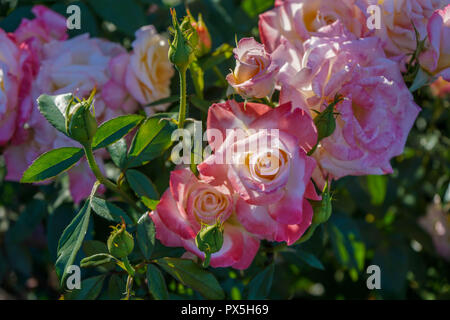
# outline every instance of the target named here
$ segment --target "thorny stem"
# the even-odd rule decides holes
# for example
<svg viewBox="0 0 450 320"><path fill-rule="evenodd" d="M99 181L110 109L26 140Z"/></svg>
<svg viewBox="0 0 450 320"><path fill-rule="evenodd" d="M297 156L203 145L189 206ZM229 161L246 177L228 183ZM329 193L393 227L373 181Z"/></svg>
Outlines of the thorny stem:
<svg viewBox="0 0 450 320"><path fill-rule="evenodd" d="M180 105L179 109L178 128L183 129L186 115L186 69L188 68L183 68L180 70L181 69L178 70L180 77Z"/></svg>

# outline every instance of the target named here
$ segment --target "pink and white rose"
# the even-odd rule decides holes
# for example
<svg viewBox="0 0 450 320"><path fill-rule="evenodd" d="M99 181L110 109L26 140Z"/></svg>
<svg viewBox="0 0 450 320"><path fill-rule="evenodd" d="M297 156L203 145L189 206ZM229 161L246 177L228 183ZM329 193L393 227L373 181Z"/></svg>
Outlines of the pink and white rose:
<svg viewBox="0 0 450 320"><path fill-rule="evenodd" d="M367 31L365 15L356 4L356 0L343 0L339 1L331 0L319 0L315 1L303 0L285 0L275 2L275 8L260 15L259 20L259 28L261 39L266 48L269 52L273 52L280 44L284 40L290 42L294 47L301 48L303 42L313 36L336 36L346 32L350 32L359 37L364 35Z"/></svg>
<svg viewBox="0 0 450 320"><path fill-rule="evenodd" d="M38 70L38 61L36 56L27 43L18 44L13 34L7 34L0 28L0 43L2 43L0 50L0 145L4 145L14 138L16 132L28 117L31 109L31 101L30 96L31 84Z"/></svg>
<svg viewBox="0 0 450 320"><path fill-rule="evenodd" d="M388 0L384 1L372 0L359 0L358 3L361 7L364 13L367 14L367 8L372 5L377 5L380 9L381 24L379 29L373 29L373 36L380 38L387 57L396 59L402 61L406 54L413 53L416 49L416 36L414 26L419 34L420 40L423 40L427 34L427 22L435 10L440 8L446 0Z"/></svg>
<svg viewBox="0 0 450 320"><path fill-rule="evenodd" d="M420 63L423 68L430 73L438 77L442 76L445 80L450 81L450 4L441 10L436 10L428 21L427 29L429 45L428 49L420 56Z"/></svg>
<svg viewBox="0 0 450 320"><path fill-rule="evenodd" d="M223 222L224 232L224 240L222 248L217 252L212 254L210 264L214 267L232 267L236 269L244 269L248 268L257 252L259 247L259 241L255 236L248 233L235 217L235 194L227 185L218 185L214 186L198 179L189 169L179 169L171 172L170 183L170 188L165 192L156 208L150 215L156 227L156 236L165 246L174 247L181 247L203 259L204 255L196 246L195 237L201 228L201 224L213 225L218 221Z"/></svg>
<svg viewBox="0 0 450 320"><path fill-rule="evenodd" d="M63 40L68 39L66 23L66 18L60 14L50 9L43 5L35 5L31 10L35 17L34 19L30 20L26 18L22 19L21 23L14 33L16 36L19 42L23 42L31 38L37 38L42 43L47 43L53 40Z"/></svg>
<svg viewBox="0 0 450 320"><path fill-rule="evenodd" d="M31 11L35 14L35 18L31 20L24 18L19 26L14 33L19 43L25 42L31 39L35 39L39 44L41 46L46 43L56 40L59 41L66 40L68 37L66 23L66 18L58 13L42 5L35 5Z"/></svg>
<svg viewBox="0 0 450 320"><path fill-rule="evenodd" d="M320 174L315 173L315 179L322 184L325 177L338 179L347 175L385 174L393 172L389 162L391 158L402 153L406 139L420 109L414 102L413 97L404 83L398 64L386 58L378 38L367 38L356 40L347 37L335 38L318 38L314 37L304 43L304 54L296 76L291 78L290 83L283 85L280 101L295 101L296 106L308 110L323 111L326 106L333 101L336 94L342 95L344 99L334 108L337 113L336 128L332 135L322 140L313 155L319 163ZM310 113L315 116L315 112Z"/></svg>
<svg viewBox="0 0 450 320"><path fill-rule="evenodd" d="M275 76L278 68L272 61L270 54L266 52L264 46L256 41L252 38L244 38L239 41L237 47L233 50L236 61L236 66L233 72L227 75L226 79L236 92L244 97L264 98L272 95L275 83Z"/></svg>
<svg viewBox="0 0 450 320"><path fill-rule="evenodd" d="M245 105L231 100L224 103L212 105L209 110L208 119L208 141L215 153L198 166L198 170L204 179L208 179L215 184L229 183L239 196L236 206L237 218L248 231L268 240L277 241L285 241L290 245L301 236L311 223L313 213L312 208L307 199L319 200L310 178L315 167L315 160L305 154L316 143L317 133L310 116L301 109L293 110L290 102L273 109L263 104L248 103ZM227 137L220 143L220 136Z"/></svg>

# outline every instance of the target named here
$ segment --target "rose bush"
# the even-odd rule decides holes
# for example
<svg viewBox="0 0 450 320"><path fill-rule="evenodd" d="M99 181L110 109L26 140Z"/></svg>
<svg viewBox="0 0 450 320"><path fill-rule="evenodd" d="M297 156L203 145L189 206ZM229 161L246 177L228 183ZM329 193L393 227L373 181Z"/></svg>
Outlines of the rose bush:
<svg viewBox="0 0 450 320"><path fill-rule="evenodd" d="M449 146L448 59L448 1L295 0L210 2L203 0L190 1L191 11L180 4L170 9L165 1L148 6L142 0L108 5L103 1L75 1L82 11L81 29L71 29L66 4L50 1L31 7L17 0L0 6L0 222L0 299L5 293L26 297L76 299L167 299L171 298L248 299L311 297L362 299L441 298L448 294L446 261L448 257ZM366 266L378 265L383 271L380 290L366 290ZM67 290L72 266L82 267L80 289ZM369 22L375 12L378 5L381 28L372 30Z"/></svg>

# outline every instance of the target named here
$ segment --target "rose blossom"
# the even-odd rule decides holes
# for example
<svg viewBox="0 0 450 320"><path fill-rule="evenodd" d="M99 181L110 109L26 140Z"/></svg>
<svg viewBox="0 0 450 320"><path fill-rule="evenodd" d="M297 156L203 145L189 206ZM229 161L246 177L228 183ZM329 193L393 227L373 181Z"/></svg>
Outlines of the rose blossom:
<svg viewBox="0 0 450 320"><path fill-rule="evenodd" d="M249 267L259 247L259 240L244 229L236 219L234 206L235 198L232 191L225 185L214 186L197 179L189 169L179 169L171 172L169 189L165 192L156 208L150 215L156 227L156 237L166 246L172 247L177 246L182 247L201 258L205 255L196 247L195 238L202 224L213 225L219 221L223 223L224 231L224 240L222 248L217 252L212 254L210 264L214 267L226 267L230 266L236 269L245 269Z"/></svg>
<svg viewBox="0 0 450 320"><path fill-rule="evenodd" d="M127 67L129 63L129 53L123 53L111 59L109 63L109 67L110 79L102 88L101 94L102 100L106 103L109 108L116 110L123 109L127 113L132 113L136 111L138 107L138 103L131 95L128 91L125 84L126 78Z"/></svg>
<svg viewBox="0 0 450 320"><path fill-rule="evenodd" d="M346 30L354 34L359 37L366 33L366 19L363 13L356 4L356 0L318 0L314 1L304 0L284 0L286 1L276 1L275 8L260 15L259 20L259 28L261 39L266 48L269 52L273 52L279 45L283 39L289 41L294 47L301 48L302 43L312 36L319 36L324 35L328 36L341 34Z"/></svg>
<svg viewBox="0 0 450 320"><path fill-rule="evenodd" d="M450 81L450 4L443 9L435 11L429 20L427 28L428 35L429 47L420 57L420 63L423 68L432 74L438 76L442 76L445 80Z"/></svg>
<svg viewBox="0 0 450 320"><path fill-rule="evenodd" d="M31 10L36 17L31 20L24 18L19 26L14 33L19 43L20 42L24 42L30 39L36 39L40 45L56 40L64 40L68 38L66 24L66 18L52 10L42 5L35 5Z"/></svg>
<svg viewBox="0 0 450 320"><path fill-rule="evenodd" d="M215 153L198 166L198 170L204 179L211 179L211 183L229 183L239 196L236 207L237 218L248 231L266 239L276 241L285 241L290 245L299 238L311 223L313 213L312 208L306 198L319 200L310 178L315 166L315 160L305 154L316 143L317 134L310 116L301 109L293 110L290 102L273 109L265 105L252 103L240 103L230 100L225 103L215 104L210 107L208 115L208 141ZM226 137L222 144L217 139L221 136Z"/></svg>
<svg viewBox="0 0 450 320"><path fill-rule="evenodd" d="M0 48L0 145L4 145L11 140L18 129L29 115L31 102L30 96L31 83L37 72L38 66L38 59L27 43L17 44L15 37L12 35L8 35L0 28L0 43L2 44Z"/></svg>
<svg viewBox="0 0 450 320"><path fill-rule="evenodd" d="M427 22L435 10L440 8L443 2L442 0L388 0L384 1L372 0L359 0L358 2L365 14L367 11L367 7L371 5L377 5L380 9L381 24L379 29L373 29L374 35L381 39L383 47L387 56L392 57L401 58L405 55L416 51L416 38L414 26L419 34L420 40L423 40L427 34Z"/></svg>
<svg viewBox="0 0 450 320"><path fill-rule="evenodd" d="M323 176L336 179L348 175L384 174L392 172L390 159L402 153L409 132L420 109L415 103L411 94L405 85L397 64L385 57L378 38L367 38L355 40L348 37L334 38L318 38L314 37L304 43L304 55L297 74L288 85L283 86L280 101L295 101L298 107L321 112L327 105L333 101L336 94L342 95L344 100L335 106L336 118L336 129L332 135L322 140L313 155L317 160ZM315 174L315 180L320 180L321 174ZM315 116L315 112L310 113Z"/></svg>
<svg viewBox="0 0 450 320"><path fill-rule="evenodd" d="M129 64L126 75L126 86L131 95L139 102L144 105L169 96L170 94L170 80L174 74L174 70L168 58L168 51L169 47L167 39L158 33L152 25L142 27L136 31L136 39L132 42L133 50L130 56ZM159 106L152 108L160 111L164 110L166 106Z"/></svg>
<svg viewBox="0 0 450 320"><path fill-rule="evenodd" d="M256 41L252 38L244 38L239 41L237 47L233 50L236 61L236 66L233 72L227 75L226 79L229 83L236 91L238 93L245 97L263 98L271 95L274 88L274 78L278 68L272 62L271 56L265 51L264 46Z"/></svg>

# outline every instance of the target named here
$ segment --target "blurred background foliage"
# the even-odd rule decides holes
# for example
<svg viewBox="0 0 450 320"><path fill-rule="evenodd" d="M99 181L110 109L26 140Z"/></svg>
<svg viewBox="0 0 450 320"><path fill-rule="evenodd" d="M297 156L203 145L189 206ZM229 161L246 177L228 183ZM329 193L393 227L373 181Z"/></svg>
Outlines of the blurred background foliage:
<svg viewBox="0 0 450 320"><path fill-rule="evenodd" d="M427 87L416 92L416 101L423 108L410 134L404 154L393 160L394 174L387 176L348 177L333 183L333 212L329 222L319 227L309 241L282 251L273 244L264 243L252 266L244 272L228 269L210 269L218 279L229 299L262 298L278 299L295 298L322 299L450 299L450 264L437 255L430 237L417 223L418 218L424 215L434 196L439 195L443 202L450 202L450 100L434 98ZM5 171L4 161L0 154L0 299L57 299L60 295L58 281L54 269L58 239L77 211L70 198L67 177L63 176L50 185L26 185L4 181ZM183 3L177 0L102 0L62 1L0 0L0 27L10 33L17 28L22 18L32 18L31 6L42 3L66 16L67 4L80 5L82 15L81 30L70 30L71 37L87 32L93 37L101 37L120 43L130 50L136 29L151 23L161 32L166 32L170 22L169 8L174 7L180 16L184 15L186 4L195 16L201 12L212 36L213 50L224 43L234 46L235 39L250 36L258 37L258 15L273 6L273 0L196 0ZM205 74L205 101L217 101L225 97L226 87L222 78L234 64L230 50L226 50L218 69L207 70ZM99 290L91 290L85 298L109 299L124 291L122 275L111 272L94 284ZM160 194L167 188L171 166L162 157L139 169L151 178ZM108 222L94 215L79 260L106 239L109 233ZM171 298L202 298L199 294L177 282L164 272ZM368 290L366 269L371 263L381 267L381 290ZM191 100L190 117L205 120L208 103ZM182 249L166 248L158 244L152 257L173 256L178 257L183 253ZM98 269L83 270L83 279L100 274ZM179 91L175 77L172 86L173 94ZM137 292L138 296L147 297L149 292ZM195 91L191 82L187 92Z"/></svg>

